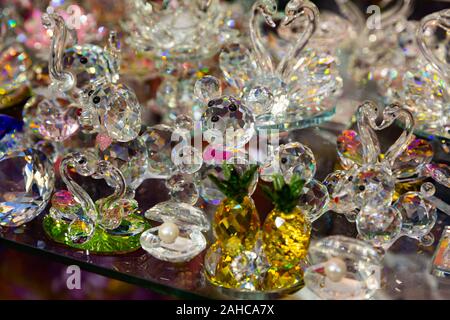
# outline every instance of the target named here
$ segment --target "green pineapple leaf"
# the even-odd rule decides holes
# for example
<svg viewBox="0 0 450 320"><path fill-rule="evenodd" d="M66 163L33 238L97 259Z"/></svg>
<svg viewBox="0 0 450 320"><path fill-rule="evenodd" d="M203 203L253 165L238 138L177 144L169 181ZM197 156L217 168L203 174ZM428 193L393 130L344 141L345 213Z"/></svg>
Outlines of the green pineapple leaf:
<svg viewBox="0 0 450 320"><path fill-rule="evenodd" d="M287 213L291 212L297 205L299 198L303 191L304 182L297 173L293 175L289 184L286 183L282 175L276 174L273 178L273 189L266 186L261 186L264 192L272 202L277 210Z"/></svg>
<svg viewBox="0 0 450 320"><path fill-rule="evenodd" d="M211 179L211 180L226 197L233 199L239 203L243 201L244 197L248 195L248 191L249 187L258 168L258 165L251 165L241 176L235 166L231 164L224 163L222 167L224 174L224 181L211 174L207 176Z"/></svg>

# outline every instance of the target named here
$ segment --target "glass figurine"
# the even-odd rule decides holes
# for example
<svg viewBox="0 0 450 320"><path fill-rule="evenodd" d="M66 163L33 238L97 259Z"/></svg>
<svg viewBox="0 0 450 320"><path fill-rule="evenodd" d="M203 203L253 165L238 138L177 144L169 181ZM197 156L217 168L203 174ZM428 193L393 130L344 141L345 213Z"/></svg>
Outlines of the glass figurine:
<svg viewBox="0 0 450 320"><path fill-rule="evenodd" d="M235 39L239 33L236 25L235 8L228 8L225 3L221 3L217 0L192 0L146 1L141 0L137 1L127 1L129 15L123 26L129 35L128 44L138 52L153 59L163 79L157 91L156 103L162 110L162 115L167 122L173 122L178 115L187 114L197 120L201 114L200 107L195 100L192 94L192 88L196 80L202 76L211 72L215 62L209 60L219 51L223 44Z"/></svg>
<svg viewBox="0 0 450 320"><path fill-rule="evenodd" d="M386 248L401 235L406 235L421 240L424 245L433 242L429 233L436 220L436 205L445 210L433 196L433 192L418 193L414 192L402 194L394 203L394 196L396 185L406 181L416 181L422 177L431 177L448 188L448 168L444 165L431 164L433 153L430 143L413 137L414 119L411 113L397 104L386 106L383 112L383 122L378 126L375 121L378 115L378 108L373 102L366 102L359 107L356 115L358 131L346 130L338 139L338 152L343 170L335 171L326 178L324 182L328 189L331 199L327 208L336 212L345 214L350 221L356 221L358 230L361 237ZM404 118L404 130L397 140L385 153L381 155L380 146L375 130L381 130L389 126L398 118Z"/></svg>
<svg viewBox="0 0 450 320"><path fill-rule="evenodd" d="M17 41L15 31L17 25L17 21L12 8L5 7L0 10L0 109L6 108L14 105L22 101L29 96L30 91L29 86L29 81L31 77L31 70L32 62L30 57L20 42Z"/></svg>
<svg viewBox="0 0 450 320"><path fill-rule="evenodd" d="M43 224L44 230L49 237L57 242L61 243L73 248L87 250L93 253L104 254L111 254L131 252L140 248L139 238L142 232L148 228L148 223L141 216L137 214L138 204L135 200L124 198L126 187L125 180L121 172L107 161L99 160L90 153L81 153L77 152L68 155L63 158L60 165L60 175L68 190L59 190L52 196L50 213L44 217ZM94 201L80 185L73 178L74 174L97 179L104 179L108 185L115 190L111 195Z"/></svg>
<svg viewBox="0 0 450 320"><path fill-rule="evenodd" d="M291 48L275 66L272 58L262 39L258 18L261 14L269 26L275 27L274 16L277 10L276 2L271 0L259 0L254 3L249 24L252 51L239 44L232 44L224 48L220 55L220 67L227 81L241 95L241 99L254 114L257 128L270 128L287 129L304 127L319 123L328 119L334 114L336 100L341 93L342 81L338 74L335 59L323 53L304 49L317 28L319 11L315 5L309 1L303 1L291 0L286 7L286 16L281 24L288 25L301 17L306 19L306 26L304 30L297 38Z"/></svg>
<svg viewBox="0 0 450 320"><path fill-rule="evenodd" d="M40 214L46 207L52 194L55 180L53 168L46 156L41 152L32 148L24 149L20 149L12 148L0 154L0 226L13 227L17 227L30 221ZM2 138L0 145L7 144Z"/></svg>
<svg viewBox="0 0 450 320"><path fill-rule="evenodd" d="M345 300L358 300L371 298L381 285L381 281L382 259L374 248L362 241L342 236L330 236L316 242L309 247L308 254L308 259L310 266L306 269L304 277L305 286L322 299Z"/></svg>
<svg viewBox="0 0 450 320"><path fill-rule="evenodd" d="M289 182L285 182L285 178L278 174L273 176L273 190L267 187L263 189L267 195L276 206L267 216L262 227L262 232L263 250L270 266L264 280L264 288L266 291L285 290L299 288L303 283L303 276L302 263L306 257L310 240L311 227L310 222L305 212L298 206L299 198L303 191L304 182L298 174L293 174Z"/></svg>
<svg viewBox="0 0 450 320"><path fill-rule="evenodd" d="M213 222L213 229L216 240L207 251L205 258L205 273L208 280L216 286L231 289L255 289L255 284L248 280L244 273L242 275L239 268L242 264L241 259L247 260L247 253L253 256L252 252L257 242L260 226L260 220L253 201L248 194L251 184L256 184L257 166L251 165L240 171L238 167L225 162L223 165L224 179L222 180L210 173L209 177L226 197L219 204L214 215Z"/></svg>
<svg viewBox="0 0 450 320"><path fill-rule="evenodd" d="M62 17L56 14L44 14L42 18L44 26L53 32L53 36L49 64L50 76L54 87L73 96L76 100L81 109L79 121L84 131L90 133L98 133L108 137L115 141L126 142L133 140L138 136L141 125L141 107L133 90L118 82L120 61L120 44L115 31L110 33L108 47L104 49L92 44L77 45L76 33L70 31ZM72 37L75 45L65 50L68 35Z"/></svg>
<svg viewBox="0 0 450 320"><path fill-rule="evenodd" d="M194 206L199 197L199 192L193 176L202 166L201 152L187 144L173 148L170 157L164 161L156 162L152 159L148 168L150 175L157 176L166 171L166 185L169 190L170 200L159 203L146 211L145 218L160 223L157 227L150 228L143 233L140 240L143 249L158 259L171 262L181 262L191 260L205 249L207 242L203 232L207 232L210 228L210 223L202 210ZM166 126L153 127L148 139L153 139L157 138L156 134L164 134L163 130L180 135L186 134L190 138L191 121L177 121L178 125L174 129ZM163 146L156 139L154 146ZM157 152L154 148L149 152ZM153 144L148 140L147 143Z"/></svg>
<svg viewBox="0 0 450 320"><path fill-rule="evenodd" d="M404 74L401 87L391 99L397 99L405 103L407 107L413 114L416 120L416 130L417 134L425 137L434 136L445 139L450 139L450 90L448 89L450 81L450 63L445 55L450 39L448 35L450 31L450 10L448 9L434 13L423 18L417 29L417 43L420 53L415 62ZM446 32L447 38L439 41L436 36L430 40L430 32L437 34L440 28Z"/></svg>

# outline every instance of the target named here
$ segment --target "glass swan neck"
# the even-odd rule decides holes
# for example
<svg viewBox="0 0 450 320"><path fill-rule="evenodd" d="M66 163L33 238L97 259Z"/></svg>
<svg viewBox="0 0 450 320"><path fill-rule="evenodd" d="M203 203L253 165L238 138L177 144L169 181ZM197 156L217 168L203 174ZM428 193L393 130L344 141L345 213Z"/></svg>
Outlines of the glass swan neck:
<svg viewBox="0 0 450 320"><path fill-rule="evenodd" d="M390 147L385 154L385 159L392 168L394 164L399 155L406 149L411 142L414 137L413 134L415 122L413 116L410 112L403 108L398 104L394 103L386 107L383 112L383 118L382 123L378 126L373 128L377 130L382 130L388 127L393 124L393 122L402 117L404 121L404 129L399 138Z"/></svg>
<svg viewBox="0 0 450 320"><path fill-rule="evenodd" d="M121 171L117 168L113 166L110 162L106 161L99 161L97 165L98 174L98 178L104 178L102 179L108 178L110 186L114 188L114 193L107 197L110 200L118 200L125 197L126 189L126 182L124 177Z"/></svg>
<svg viewBox="0 0 450 320"><path fill-rule="evenodd" d="M365 24L365 18L361 10L350 0L336 0L336 3L340 11L345 18L354 26L355 30L359 31L364 30Z"/></svg>
<svg viewBox="0 0 450 320"><path fill-rule="evenodd" d="M63 61L64 54L67 41L68 29L62 17L56 14L44 14L42 17L42 23L46 29L52 30L53 34L50 51L49 62L49 71L52 85L64 92L69 91L74 87L76 82L75 75L64 70ZM73 38L74 33L71 33Z"/></svg>
<svg viewBox="0 0 450 320"><path fill-rule="evenodd" d="M250 38L252 45L253 49L254 59L259 68L262 73L268 72L273 73L273 65L270 53L268 51L264 45L261 34L259 22L259 17L263 9L261 7L265 5L259 0L258 0L253 4L249 26L250 34Z"/></svg>
<svg viewBox="0 0 450 320"><path fill-rule="evenodd" d="M432 14L427 16L423 18L417 31L416 36L418 46L422 54L427 61L440 75L448 84L450 81L450 65L440 60L435 54L431 48L427 44L426 37L426 33L429 28L434 28L438 27L444 29L448 33L450 33L450 9L446 9Z"/></svg>
<svg viewBox="0 0 450 320"><path fill-rule="evenodd" d="M360 136L362 148L363 164L367 164L376 163L379 155L381 151L378 138L373 128L377 126L375 122L377 115L377 111L378 109L376 104L370 101L365 101L358 109L356 115L357 124L358 132Z"/></svg>
<svg viewBox="0 0 450 320"><path fill-rule="evenodd" d="M307 25L304 31L300 36L293 47L289 51L280 62L277 68L277 74L279 74L283 80L289 79L290 75L293 71L294 67L300 59L302 51L314 33L317 27L319 14L318 8L310 1L296 0L291 0L286 7L286 16L283 22L286 25L291 23L301 15L304 14L308 17L307 21Z"/></svg>
<svg viewBox="0 0 450 320"><path fill-rule="evenodd" d="M381 28L383 29L395 23L401 19L399 18L406 17L412 12L414 1L412 0L398 0L393 7L386 11L381 14Z"/></svg>
<svg viewBox="0 0 450 320"><path fill-rule="evenodd" d="M86 191L70 176L69 171L69 167L76 167L77 163L77 158L72 154L70 154L61 160L60 171L60 175L64 184L67 186L68 191L70 191L79 202L82 208L84 214L94 221L98 218L98 213L95 205L92 199Z"/></svg>

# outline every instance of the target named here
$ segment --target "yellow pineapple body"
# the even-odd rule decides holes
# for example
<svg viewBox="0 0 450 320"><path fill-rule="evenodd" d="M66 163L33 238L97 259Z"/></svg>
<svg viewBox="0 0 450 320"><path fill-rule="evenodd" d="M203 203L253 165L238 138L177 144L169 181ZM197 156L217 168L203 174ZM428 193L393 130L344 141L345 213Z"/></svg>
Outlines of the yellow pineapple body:
<svg viewBox="0 0 450 320"><path fill-rule="evenodd" d="M241 203L229 198L224 199L220 204L217 209L214 217L213 228L217 241L221 246L224 254L228 254L234 256L238 254L243 250L251 250L255 243L260 224L259 216L253 201L250 197L246 196Z"/></svg>
<svg viewBox="0 0 450 320"><path fill-rule="evenodd" d="M271 267L268 272L265 281L265 290L273 290L294 287L302 284L302 272L300 264L306 257L310 239L311 227L310 223L299 207L295 207L289 214L275 209L267 216L263 226L263 248Z"/></svg>

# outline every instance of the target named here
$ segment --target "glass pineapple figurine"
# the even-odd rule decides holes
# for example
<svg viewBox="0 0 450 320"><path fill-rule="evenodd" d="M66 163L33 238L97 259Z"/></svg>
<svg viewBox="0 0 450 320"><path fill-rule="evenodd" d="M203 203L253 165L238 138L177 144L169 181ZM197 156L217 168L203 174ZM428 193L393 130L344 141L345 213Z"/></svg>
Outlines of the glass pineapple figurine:
<svg viewBox="0 0 450 320"><path fill-rule="evenodd" d="M273 189L263 185L263 190L273 203L275 207L268 215L262 227L263 251L270 266L264 279L263 287L265 291L272 291L296 289L303 285L303 272L301 266L303 261L306 257L310 240L311 228L311 224L305 213L299 206L299 198L303 192L303 188L305 181L301 179L300 175L294 174L288 184L282 175L275 175L273 182Z"/></svg>
<svg viewBox="0 0 450 320"><path fill-rule="evenodd" d="M253 250L257 239L260 226L260 220L256 208L252 199L248 194L249 187L256 182L257 165L252 165L246 170L239 172L237 167L226 163L223 166L225 180L221 180L212 174L208 176L226 196L221 202L216 210L213 222L213 230L217 241L211 246L206 254L205 261L206 276L211 283L217 286L227 288L240 288L242 283L241 278L236 271L233 261L244 252L249 252Z"/></svg>

